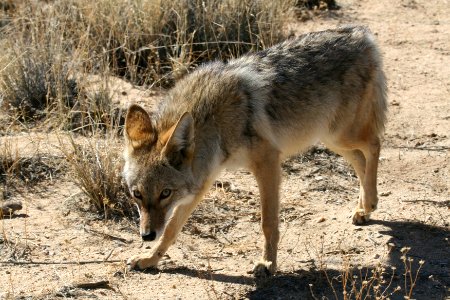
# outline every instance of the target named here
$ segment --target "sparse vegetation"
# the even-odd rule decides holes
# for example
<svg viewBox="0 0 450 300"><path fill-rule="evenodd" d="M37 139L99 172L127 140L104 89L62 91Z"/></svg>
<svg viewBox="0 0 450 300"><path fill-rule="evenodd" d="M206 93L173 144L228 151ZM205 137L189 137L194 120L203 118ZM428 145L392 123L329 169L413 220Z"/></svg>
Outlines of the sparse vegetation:
<svg viewBox="0 0 450 300"><path fill-rule="evenodd" d="M402 268L397 268L395 265L391 267L382 264L381 259L372 267L363 267L352 262L351 254L341 248L341 264L338 272L331 272L327 265L327 255L324 251L324 236L320 236L320 248L313 249L316 257L317 264L316 268L322 273L332 291L333 296L337 300L341 299L348 300L378 299L383 300L391 299L394 296L404 295L404 299L413 299L414 290L420 272L425 261L420 260L416 269L414 271L413 258L407 256L411 248L405 247L400 250L401 254ZM310 284L311 295L316 299L312 284ZM396 272L403 272L400 275ZM403 284L399 283L403 280Z"/></svg>

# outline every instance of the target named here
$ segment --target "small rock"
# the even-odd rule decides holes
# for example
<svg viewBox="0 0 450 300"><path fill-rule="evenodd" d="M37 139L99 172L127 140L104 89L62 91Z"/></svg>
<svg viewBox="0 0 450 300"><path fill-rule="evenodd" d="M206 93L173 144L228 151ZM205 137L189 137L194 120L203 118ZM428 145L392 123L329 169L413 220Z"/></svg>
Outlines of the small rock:
<svg viewBox="0 0 450 300"><path fill-rule="evenodd" d="M256 201L252 199L253 200L249 200L248 203L248 204L252 206L256 205Z"/></svg>
<svg viewBox="0 0 450 300"><path fill-rule="evenodd" d="M327 219L325 217L321 217L317 219L317 223L321 223L325 221Z"/></svg>
<svg viewBox="0 0 450 300"><path fill-rule="evenodd" d="M386 191L379 194L381 195L379 196L386 197L392 194L392 192L390 191Z"/></svg>
<svg viewBox="0 0 450 300"><path fill-rule="evenodd" d="M379 254L375 254L373 258L375 259L379 259L380 257L380 255Z"/></svg>

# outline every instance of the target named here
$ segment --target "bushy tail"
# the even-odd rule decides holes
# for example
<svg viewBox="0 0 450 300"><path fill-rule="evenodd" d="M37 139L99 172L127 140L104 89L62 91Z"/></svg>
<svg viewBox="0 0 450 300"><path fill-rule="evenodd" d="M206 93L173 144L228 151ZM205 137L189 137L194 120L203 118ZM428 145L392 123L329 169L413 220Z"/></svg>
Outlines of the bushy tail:
<svg viewBox="0 0 450 300"><path fill-rule="evenodd" d="M373 95L375 120L376 124L375 125L376 131L379 137L380 137L384 134L386 121L387 117L387 88L386 81L384 73L381 68L381 63L376 73L374 80L375 80L374 85L374 95Z"/></svg>
<svg viewBox="0 0 450 300"><path fill-rule="evenodd" d="M364 33L368 42L371 44L373 53L373 58L375 66L375 70L373 74L373 92L372 96L374 115L376 133L377 133L380 138L384 134L386 121L387 117L387 88L386 79L385 75L383 71L383 65L380 53L375 41L374 37L368 28L364 28Z"/></svg>

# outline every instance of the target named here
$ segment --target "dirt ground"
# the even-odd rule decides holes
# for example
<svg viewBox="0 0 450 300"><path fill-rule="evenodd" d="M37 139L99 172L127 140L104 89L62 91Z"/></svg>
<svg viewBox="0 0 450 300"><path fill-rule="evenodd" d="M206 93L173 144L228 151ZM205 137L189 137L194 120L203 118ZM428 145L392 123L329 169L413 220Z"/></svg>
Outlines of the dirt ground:
<svg viewBox="0 0 450 300"><path fill-rule="evenodd" d="M379 177L380 204L367 226L352 226L350 216L358 195L358 184L353 172L343 160L319 146L304 155L290 159L283 164L281 241L279 247L279 271L274 277L256 281L249 271L261 255L262 235L260 227L259 197L255 180L244 170L223 173L183 230L178 240L169 250L157 270L142 272L128 272L123 261L132 255L149 248L153 244L141 242L136 224L129 221L105 221L83 215L72 207L81 197L80 190L58 169L52 170L55 177L35 181L28 189L6 195L9 200L22 200L24 207L12 217L0 220L0 299L53 299L57 298L102 299L323 299L343 299L342 274L350 274L349 282L354 281L359 290L363 281L375 276L382 266L385 283L375 283L382 292L391 284L384 294L389 295L398 285L403 289L392 294L390 299L403 299L409 292L410 279L404 277L405 267L400 250L410 247L406 264L415 277L420 261L424 261L413 290L413 299L450 299L450 204L449 181L450 159L450 2L420 0L376 1L340 0L341 10L328 16L292 25L295 34L334 27L346 23L367 24L375 34L383 54L389 89L389 120L380 160ZM41 164L59 156L57 137L42 133L21 133L14 137L21 148L20 154L41 152ZM158 97L123 84L120 88L121 101L126 102L137 96L154 102ZM42 262L37 264L12 264L18 262ZM96 286L79 286L83 283L96 283ZM2 136L1 144L11 137Z"/></svg>

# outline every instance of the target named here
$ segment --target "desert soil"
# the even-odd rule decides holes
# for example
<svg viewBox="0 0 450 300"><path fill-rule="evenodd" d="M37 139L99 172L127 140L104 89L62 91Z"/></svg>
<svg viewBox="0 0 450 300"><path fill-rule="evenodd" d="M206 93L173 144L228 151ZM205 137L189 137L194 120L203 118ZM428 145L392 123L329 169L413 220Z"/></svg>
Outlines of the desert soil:
<svg viewBox="0 0 450 300"><path fill-rule="evenodd" d="M414 277L420 260L424 261L413 292L413 299L450 299L450 203L449 184L450 156L450 2L420 0L374 1L340 0L341 10L327 16L293 24L291 29L297 34L334 27L339 24L356 23L368 25L375 34L382 51L389 88L389 119L380 160L379 175L380 204L367 226L352 226L350 216L358 195L358 183L351 168L340 158L318 146L304 155L290 159L283 164L281 224L281 241L279 247L279 272L271 278L257 281L249 271L260 256L262 244L258 193L255 180L244 170L223 173L188 223L157 269L144 272L127 271L124 261L130 256L152 247L152 243L141 242L135 221L104 221L81 213L73 204L83 198L78 187L62 172L54 171L55 176L7 193L4 198L23 201L24 208L12 217L0 220L0 299L14 298L23 299L86 298L125 299L323 299L343 299L341 273L352 270L357 277L384 267L384 279L393 283L385 295L391 293L397 285L403 289L392 294L391 299L404 299L405 291L404 264L401 251L405 247L410 247L408 255ZM61 157L56 136L39 132L2 136L2 144L12 138L19 147L19 154L39 153L44 158ZM152 92L138 90L126 84L118 88L122 103L142 98L151 106L160 97ZM46 262L46 264L15 264L11 262ZM76 286L80 283L99 283L93 287ZM364 279L354 278L359 285ZM387 288L385 282L379 289Z"/></svg>

